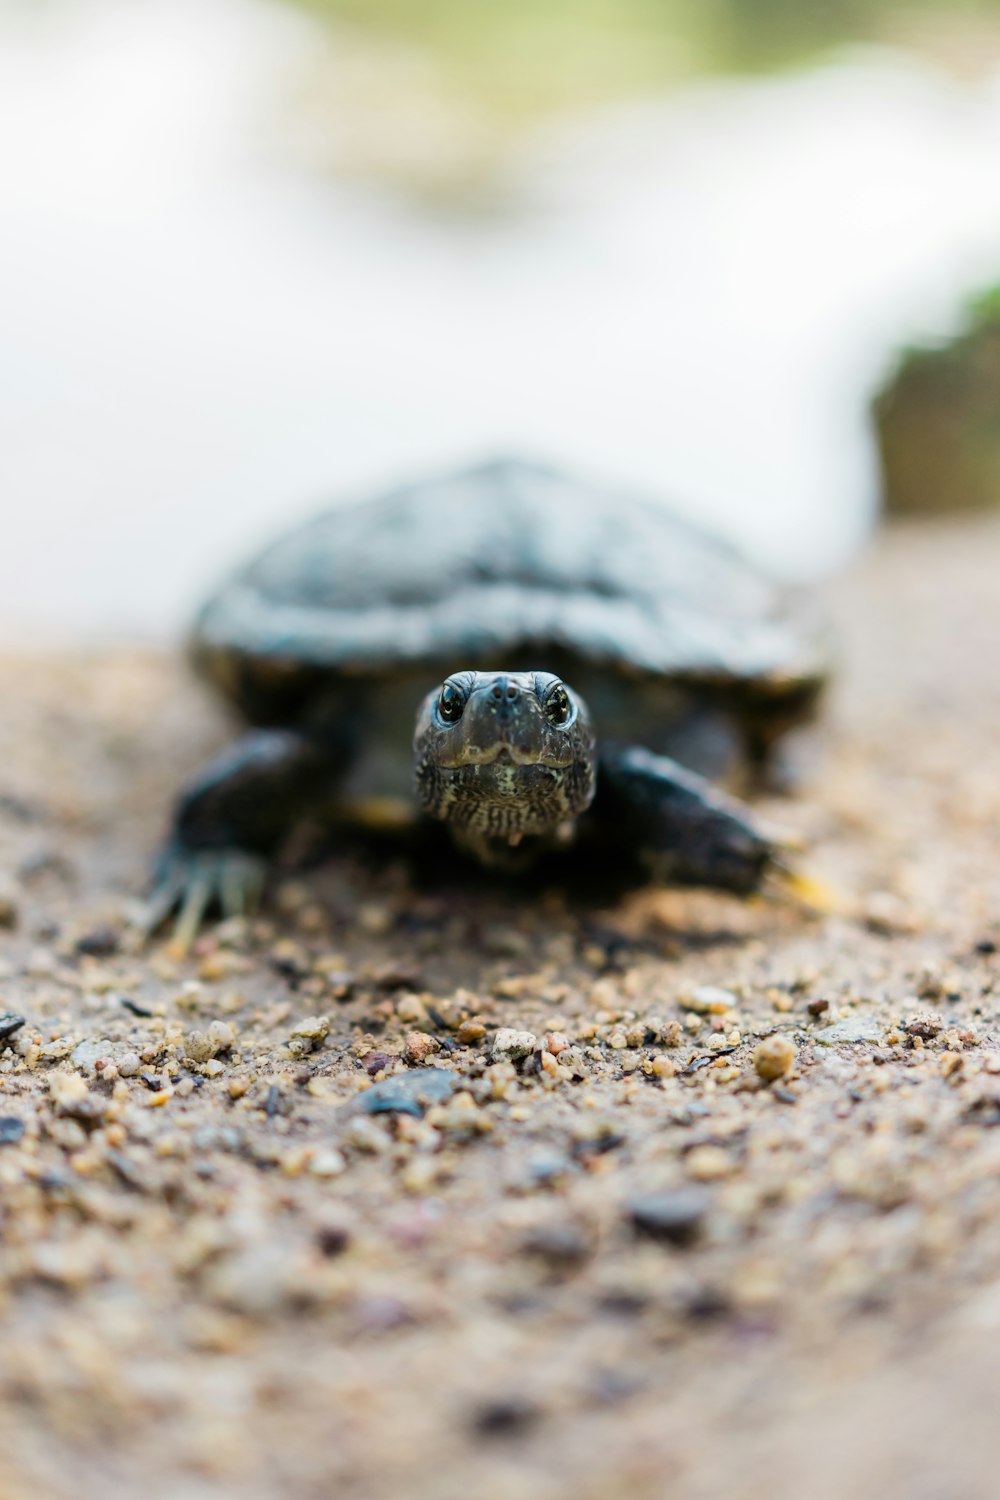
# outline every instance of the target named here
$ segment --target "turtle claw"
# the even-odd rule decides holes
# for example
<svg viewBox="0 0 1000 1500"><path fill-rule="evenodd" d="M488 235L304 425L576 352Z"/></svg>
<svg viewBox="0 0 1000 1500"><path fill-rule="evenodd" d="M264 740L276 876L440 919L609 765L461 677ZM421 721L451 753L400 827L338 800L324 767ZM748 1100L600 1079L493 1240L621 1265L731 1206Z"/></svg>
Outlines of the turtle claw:
<svg viewBox="0 0 1000 1500"><path fill-rule="evenodd" d="M855 918L859 913L858 903L850 898L846 893L805 869L797 868L780 856L774 858L766 877L765 890L780 900L787 900L816 915Z"/></svg>
<svg viewBox="0 0 1000 1500"><path fill-rule="evenodd" d="M139 924L144 935L150 938L175 911L178 915L169 947L180 956L187 955L196 939L208 912L215 907L225 919L252 915L258 907L267 876L267 863L257 856L235 849L194 851L171 846L160 860L152 893Z"/></svg>

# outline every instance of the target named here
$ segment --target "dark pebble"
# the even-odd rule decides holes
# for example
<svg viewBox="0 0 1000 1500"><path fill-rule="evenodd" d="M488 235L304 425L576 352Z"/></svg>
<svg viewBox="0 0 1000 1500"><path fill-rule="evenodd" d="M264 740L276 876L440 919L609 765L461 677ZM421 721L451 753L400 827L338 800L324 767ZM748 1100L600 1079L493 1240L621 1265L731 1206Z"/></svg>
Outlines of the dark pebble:
<svg viewBox="0 0 1000 1500"><path fill-rule="evenodd" d="M605 1292L597 1299L597 1306L603 1312L619 1318L636 1318L645 1314L651 1305L652 1299L649 1293L639 1289L628 1287L616 1287Z"/></svg>
<svg viewBox="0 0 1000 1500"><path fill-rule="evenodd" d="M117 953L121 937L117 930L109 926L103 926L95 929L79 938L75 944L76 950L80 955L96 957L107 957Z"/></svg>
<svg viewBox="0 0 1000 1500"><path fill-rule="evenodd" d="M379 990L392 991L405 988L415 990L422 988L423 978L421 971L415 966L403 964L396 961L386 963L374 969L368 976L372 985Z"/></svg>
<svg viewBox="0 0 1000 1500"><path fill-rule="evenodd" d="M1000 1126L1000 1097L994 1094L983 1094L973 1100L964 1111L962 1118L968 1122L990 1127Z"/></svg>
<svg viewBox="0 0 1000 1500"><path fill-rule="evenodd" d="M727 1295L721 1289L707 1286L696 1289L686 1300L684 1310L688 1318L697 1322L709 1322L725 1317L730 1313L732 1305Z"/></svg>
<svg viewBox="0 0 1000 1500"><path fill-rule="evenodd" d="M430 1067L416 1069L404 1074L385 1079L363 1091L345 1107L347 1113L361 1112L366 1114L399 1113L422 1117L426 1104L442 1102L450 1096L458 1082L458 1074L450 1070Z"/></svg>
<svg viewBox="0 0 1000 1500"><path fill-rule="evenodd" d="M374 1077L379 1072L387 1068L399 1060L398 1056L380 1051L374 1051L366 1055L363 1062L364 1068L370 1077Z"/></svg>
<svg viewBox="0 0 1000 1500"><path fill-rule="evenodd" d="M294 988L309 974L308 962L303 958L282 954L278 956L271 956L270 961L274 970Z"/></svg>
<svg viewBox="0 0 1000 1500"><path fill-rule="evenodd" d="M580 1225L570 1222L537 1225L525 1237L521 1245L522 1253L539 1258L556 1268L567 1269L579 1266L589 1257L591 1250L590 1239Z"/></svg>
<svg viewBox="0 0 1000 1500"><path fill-rule="evenodd" d="M929 1014L918 1014L908 1018L904 1023L904 1029L908 1035L919 1038L924 1041L930 1041L937 1037L943 1028L943 1023L937 1016Z"/></svg>
<svg viewBox="0 0 1000 1500"><path fill-rule="evenodd" d="M0 1043L4 1042L22 1028L26 1024L25 1017L12 1013L0 1014Z"/></svg>
<svg viewBox="0 0 1000 1500"><path fill-rule="evenodd" d="M149 1018L153 1016L153 1011L137 1002L129 997L123 997L119 1000L125 1010L137 1018Z"/></svg>
<svg viewBox="0 0 1000 1500"><path fill-rule="evenodd" d="M574 1142L572 1149L574 1157L588 1158L605 1154L622 1146L626 1143L627 1137L622 1133L614 1131L609 1132L594 1139Z"/></svg>
<svg viewBox="0 0 1000 1500"><path fill-rule="evenodd" d="M682 1077L691 1075L713 1064L717 1058L731 1055L739 1049L735 1046L720 1048L696 1058L685 1068L681 1070L678 1076Z"/></svg>
<svg viewBox="0 0 1000 1500"><path fill-rule="evenodd" d="M351 1243L351 1234L347 1227L341 1224L332 1223L319 1226L316 1235L316 1243L322 1255L328 1258L334 1258L343 1253Z"/></svg>
<svg viewBox="0 0 1000 1500"><path fill-rule="evenodd" d="M484 1403L473 1416L472 1427L478 1436L495 1438L521 1435L538 1422L542 1413L537 1405L519 1395L512 1395Z"/></svg>
<svg viewBox="0 0 1000 1500"><path fill-rule="evenodd" d="M0 1117L0 1146L15 1144L21 1140L25 1133L25 1123L17 1117Z"/></svg>
<svg viewBox="0 0 1000 1500"><path fill-rule="evenodd" d="M635 1198L628 1205L629 1218L637 1234L685 1249L695 1244L702 1235L710 1206L710 1199L707 1193L697 1188L683 1188L675 1190L651 1193Z"/></svg>

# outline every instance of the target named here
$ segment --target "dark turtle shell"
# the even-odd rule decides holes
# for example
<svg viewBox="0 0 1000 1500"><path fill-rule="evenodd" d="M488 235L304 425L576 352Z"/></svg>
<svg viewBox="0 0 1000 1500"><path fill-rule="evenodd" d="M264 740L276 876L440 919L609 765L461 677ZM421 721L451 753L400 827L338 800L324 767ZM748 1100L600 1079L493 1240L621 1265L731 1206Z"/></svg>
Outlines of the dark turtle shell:
<svg viewBox="0 0 1000 1500"><path fill-rule="evenodd" d="M423 671L431 682L458 666L546 666L661 679L778 701L813 697L827 670L826 636L790 600L722 542L646 501L585 485L539 466L504 460L329 512L282 537L228 580L203 609L195 627L195 654L203 670L253 718L278 720L320 680L379 681Z"/></svg>

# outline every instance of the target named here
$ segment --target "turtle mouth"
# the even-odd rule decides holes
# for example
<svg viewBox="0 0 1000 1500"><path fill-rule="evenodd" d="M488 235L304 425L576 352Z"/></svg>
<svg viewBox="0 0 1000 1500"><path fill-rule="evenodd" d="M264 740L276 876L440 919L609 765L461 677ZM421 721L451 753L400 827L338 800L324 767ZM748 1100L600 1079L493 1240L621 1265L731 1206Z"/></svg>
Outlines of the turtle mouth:
<svg viewBox="0 0 1000 1500"><path fill-rule="evenodd" d="M505 741L501 741L492 745L464 744L450 755L438 754L438 764L442 770L460 770L468 768L493 766L498 767L543 768L551 770L561 770L572 764L575 757L571 751L562 757L541 752L537 746L519 745Z"/></svg>

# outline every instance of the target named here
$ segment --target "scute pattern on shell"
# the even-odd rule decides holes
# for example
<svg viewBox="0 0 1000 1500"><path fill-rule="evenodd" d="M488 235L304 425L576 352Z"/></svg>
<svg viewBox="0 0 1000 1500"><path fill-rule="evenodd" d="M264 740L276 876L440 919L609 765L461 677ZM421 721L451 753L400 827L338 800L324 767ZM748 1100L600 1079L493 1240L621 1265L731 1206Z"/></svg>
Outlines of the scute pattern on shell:
<svg viewBox="0 0 1000 1500"><path fill-rule="evenodd" d="M409 664L459 660L469 665L506 658L518 665L549 649L643 672L708 680L763 680L792 683L825 675L827 652L823 631L808 624L785 596L718 540L647 502L581 484L542 467L511 461L490 464L435 482L418 484L369 502L334 510L284 536L231 579L205 606L196 627L196 643L208 658L232 651L245 660L280 661L364 674Z"/></svg>

